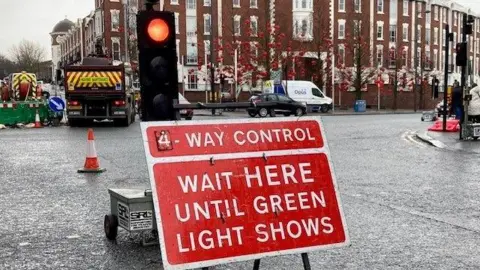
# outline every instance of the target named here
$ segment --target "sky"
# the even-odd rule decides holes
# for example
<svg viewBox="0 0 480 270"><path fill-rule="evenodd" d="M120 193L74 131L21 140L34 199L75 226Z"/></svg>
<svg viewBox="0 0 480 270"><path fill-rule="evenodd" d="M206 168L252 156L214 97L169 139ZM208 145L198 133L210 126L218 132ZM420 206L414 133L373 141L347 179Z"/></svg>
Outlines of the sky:
<svg viewBox="0 0 480 270"><path fill-rule="evenodd" d="M0 11L2 11L0 18L0 54L9 56L10 50L13 45L17 44L23 39L35 41L45 48L46 52L46 60L51 58L51 53L50 49L51 39L49 34L52 30L56 23L62 20L66 17L72 21L87 16L94 8L95 0L24 0L20 1L16 0L0 0ZM480 0L457 0L458 3L480 13Z"/></svg>
<svg viewBox="0 0 480 270"><path fill-rule="evenodd" d="M51 38L49 34L57 23L66 17L72 21L87 16L95 6L95 0L0 0L0 54L9 56L12 46L19 43L23 39L37 42L46 49L46 60L51 60Z"/></svg>

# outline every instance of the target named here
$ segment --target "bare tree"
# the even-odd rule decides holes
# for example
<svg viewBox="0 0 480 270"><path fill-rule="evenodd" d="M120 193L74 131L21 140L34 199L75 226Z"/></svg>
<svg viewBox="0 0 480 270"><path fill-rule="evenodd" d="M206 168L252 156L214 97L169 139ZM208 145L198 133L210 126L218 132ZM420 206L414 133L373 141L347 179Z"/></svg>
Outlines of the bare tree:
<svg viewBox="0 0 480 270"><path fill-rule="evenodd" d="M41 68L41 62L45 59L46 53L46 49L38 43L33 41L23 40L18 44L14 45L11 49L11 55L12 59L19 69L29 72L34 72L38 73Z"/></svg>
<svg viewBox="0 0 480 270"><path fill-rule="evenodd" d="M0 54L0 79L9 74L14 72L15 70L15 64L9 59L4 55Z"/></svg>

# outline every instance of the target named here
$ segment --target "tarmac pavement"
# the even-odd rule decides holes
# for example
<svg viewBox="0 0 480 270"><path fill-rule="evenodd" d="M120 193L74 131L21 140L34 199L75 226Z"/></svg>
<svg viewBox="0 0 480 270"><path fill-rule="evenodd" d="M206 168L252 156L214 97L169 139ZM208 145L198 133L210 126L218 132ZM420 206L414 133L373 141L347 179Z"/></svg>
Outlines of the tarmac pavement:
<svg viewBox="0 0 480 270"><path fill-rule="evenodd" d="M425 131L430 123L420 122L420 114L400 114L402 115L328 116L323 117L351 242L350 247L313 252L309 253L312 269L480 269L480 256L477 251L480 244L480 190L478 156L474 153L463 151L451 151L430 146L416 138L415 131ZM85 160L86 128L54 127L39 129L0 129L0 208L2 212L0 236L0 269L162 269L159 246L141 247L138 235L130 236L121 229L116 242L107 241L103 231L103 217L110 212L108 188L150 188L139 122L127 128L117 128L110 125L99 125L94 127L97 148L101 166L108 170L99 176L76 173ZM300 255L262 258L261 269L302 269ZM216 266L212 269L252 269L253 261ZM227 114L214 117L220 119L247 117L246 114ZM213 117L198 116L193 119L205 119Z"/></svg>

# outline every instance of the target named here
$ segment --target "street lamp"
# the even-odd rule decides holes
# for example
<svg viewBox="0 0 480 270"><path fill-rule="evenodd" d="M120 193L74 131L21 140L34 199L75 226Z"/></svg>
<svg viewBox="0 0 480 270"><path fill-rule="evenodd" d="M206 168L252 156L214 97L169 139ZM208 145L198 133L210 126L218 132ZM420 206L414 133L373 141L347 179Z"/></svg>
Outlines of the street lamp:
<svg viewBox="0 0 480 270"><path fill-rule="evenodd" d="M414 73L415 71L414 78L414 110L416 113L417 107L416 105L417 101L417 97L416 92L417 94L418 72L417 67L420 66L420 74L422 81L423 79L423 66L420 62L419 64L418 53L418 26L419 25L415 24L415 28L414 49ZM422 104L423 100L423 84L421 80L420 87L421 91L421 95L420 97L421 99L420 104ZM423 13L424 14L428 14L432 11L428 10L427 10L424 12L421 11L416 13L416 17L415 20L419 17L417 16Z"/></svg>
<svg viewBox="0 0 480 270"><path fill-rule="evenodd" d="M414 27L414 56L414 90L413 88L414 94L414 110L416 113L417 109L417 97L418 71L417 69L419 65L418 56L418 26L416 22L418 15L423 14L421 13L426 14L430 13L430 10L426 10L425 12L420 11L416 13ZM421 83L421 89L423 94L423 86ZM421 72L423 78L423 68ZM411 1L415 3L415 2L416 1L412 0Z"/></svg>

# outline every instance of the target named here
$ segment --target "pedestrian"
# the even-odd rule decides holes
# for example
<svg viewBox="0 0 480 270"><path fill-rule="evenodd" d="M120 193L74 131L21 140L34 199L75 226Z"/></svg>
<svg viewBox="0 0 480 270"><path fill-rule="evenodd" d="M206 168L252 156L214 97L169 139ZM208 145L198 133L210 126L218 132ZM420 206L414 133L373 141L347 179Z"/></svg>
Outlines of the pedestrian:
<svg viewBox="0 0 480 270"><path fill-rule="evenodd" d="M468 111L468 120L474 123L480 123L480 86L477 86L477 84L472 84L473 88L470 90L470 94L472 97L471 101L469 102Z"/></svg>
<svg viewBox="0 0 480 270"><path fill-rule="evenodd" d="M453 87L452 96L452 101L451 108L452 112L455 116L455 119L460 120L462 119L463 113L463 96L462 89L459 85L459 83L455 80Z"/></svg>

